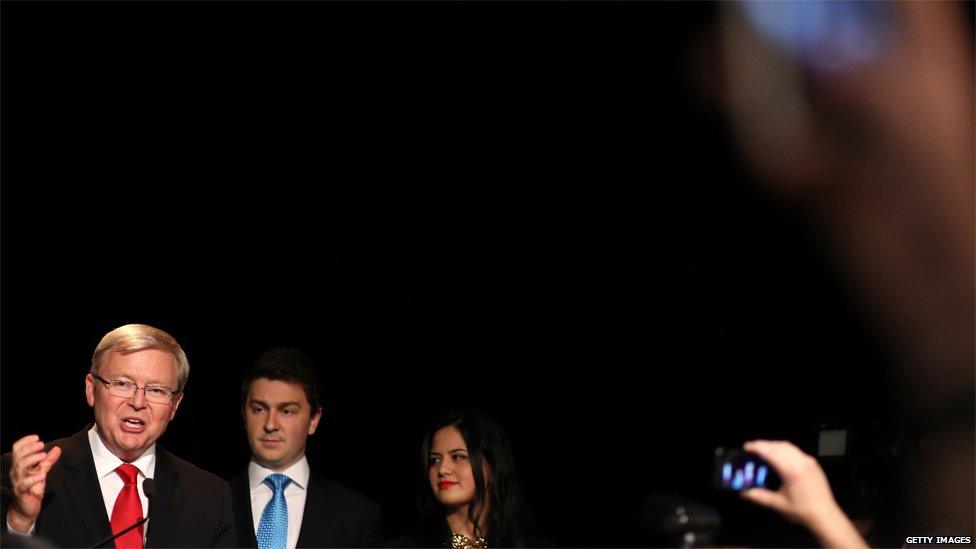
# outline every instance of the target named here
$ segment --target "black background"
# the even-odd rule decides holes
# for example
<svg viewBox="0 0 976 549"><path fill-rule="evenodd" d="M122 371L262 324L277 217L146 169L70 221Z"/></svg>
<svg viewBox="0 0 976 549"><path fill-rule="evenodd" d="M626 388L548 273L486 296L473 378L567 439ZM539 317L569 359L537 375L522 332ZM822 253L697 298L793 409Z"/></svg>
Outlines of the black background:
<svg viewBox="0 0 976 549"><path fill-rule="evenodd" d="M171 451L226 478L246 466L248 452L238 408L240 377L261 352L273 346L296 346L313 356L322 371L327 399L324 422L308 453L313 467L381 503L393 536L411 527L419 478L419 442L426 424L449 408L475 407L490 411L507 426L529 502L544 535L565 546L636 545L661 542L639 525L640 502L648 493L671 494L718 507L725 519L721 543L807 543L807 538L778 519L710 489L712 449L758 437L790 438L812 453L821 426L850 428L854 458L827 465L842 502L854 516L872 517L880 494L857 471L890 429L885 363L815 235L794 210L759 191L739 163L726 126L698 98L690 73L692 47L714 28L715 6L699 3L519 4L3 3L2 362L2 446L34 431L47 440L72 434L91 419L82 388L92 349L104 333L126 322L146 322L171 332L186 348L192 372L183 404L162 442Z"/></svg>

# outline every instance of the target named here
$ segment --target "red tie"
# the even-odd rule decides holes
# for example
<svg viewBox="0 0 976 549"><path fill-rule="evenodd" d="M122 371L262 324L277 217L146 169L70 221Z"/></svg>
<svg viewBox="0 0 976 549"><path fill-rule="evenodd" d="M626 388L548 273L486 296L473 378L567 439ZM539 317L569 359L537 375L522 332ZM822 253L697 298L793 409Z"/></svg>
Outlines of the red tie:
<svg viewBox="0 0 976 549"><path fill-rule="evenodd" d="M143 518L143 512L136 482L139 470L131 464L123 464L116 469L116 473L122 478L124 485L118 495L114 505L110 523L113 534L117 533L129 527ZM141 549L143 545L143 524L118 537L115 541L115 548L120 549Z"/></svg>

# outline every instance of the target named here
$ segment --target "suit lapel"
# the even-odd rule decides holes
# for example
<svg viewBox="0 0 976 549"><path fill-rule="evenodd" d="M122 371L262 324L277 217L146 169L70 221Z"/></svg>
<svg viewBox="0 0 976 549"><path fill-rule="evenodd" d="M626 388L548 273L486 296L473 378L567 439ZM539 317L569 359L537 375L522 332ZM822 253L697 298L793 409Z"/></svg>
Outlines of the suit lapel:
<svg viewBox="0 0 976 549"><path fill-rule="evenodd" d="M67 439L62 448L61 464L63 469L61 480L66 494L71 500L76 510L79 521L84 525L92 544L111 536L111 527L105 509L105 504L95 467L87 432L91 428L90 424L87 428Z"/></svg>
<svg viewBox="0 0 976 549"><path fill-rule="evenodd" d="M302 523L297 544L297 548L309 547L323 547L327 545L323 541L319 535L321 530L318 525L323 520L327 520L327 518L323 513L322 499L324 495L322 488L318 483L313 474L310 474L308 484L306 487L306 497ZM312 523L316 523L314 527Z"/></svg>
<svg viewBox="0 0 976 549"><path fill-rule="evenodd" d="M233 498L235 525L237 531L238 541L242 547L257 547L257 543L254 528L254 521L250 497L250 488L248 470L245 468L244 472L231 480L231 490Z"/></svg>
<svg viewBox="0 0 976 549"><path fill-rule="evenodd" d="M334 534L342 530L343 525L334 523L336 519L336 514L330 511L333 507L330 503L330 492L324 482L312 471L309 478L302 524L297 544L297 548L308 547L335 547L340 545Z"/></svg>
<svg viewBox="0 0 976 549"><path fill-rule="evenodd" d="M157 444L156 449L157 454L154 478L155 493L149 500L149 528L146 541L147 547L169 547L179 544L173 536L179 533L179 519L178 512L182 505L184 494L179 483L179 474L169 453Z"/></svg>

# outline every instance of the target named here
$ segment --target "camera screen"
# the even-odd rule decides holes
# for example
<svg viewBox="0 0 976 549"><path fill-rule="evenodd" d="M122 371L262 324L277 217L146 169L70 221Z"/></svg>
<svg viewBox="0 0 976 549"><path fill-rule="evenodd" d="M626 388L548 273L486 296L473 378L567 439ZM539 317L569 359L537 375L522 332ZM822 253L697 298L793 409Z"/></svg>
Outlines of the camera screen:
<svg viewBox="0 0 976 549"><path fill-rule="evenodd" d="M772 489L776 489L779 484L778 479L768 463L757 455L737 449L718 448L715 454L715 486L722 489L736 491L760 487Z"/></svg>

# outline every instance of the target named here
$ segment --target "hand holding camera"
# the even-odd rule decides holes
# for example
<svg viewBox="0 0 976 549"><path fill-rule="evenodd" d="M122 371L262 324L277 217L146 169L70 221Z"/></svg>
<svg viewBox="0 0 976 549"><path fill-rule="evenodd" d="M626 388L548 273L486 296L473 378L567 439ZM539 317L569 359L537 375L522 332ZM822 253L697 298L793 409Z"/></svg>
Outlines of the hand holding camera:
<svg viewBox="0 0 976 549"><path fill-rule="evenodd" d="M867 547L866 543L835 501L826 476L815 458L806 454L789 442L757 440L745 443L744 449L767 463L779 477L781 485L779 489L774 491L764 487L746 488L742 493L743 499L773 509L790 520L808 528L825 547Z"/></svg>

